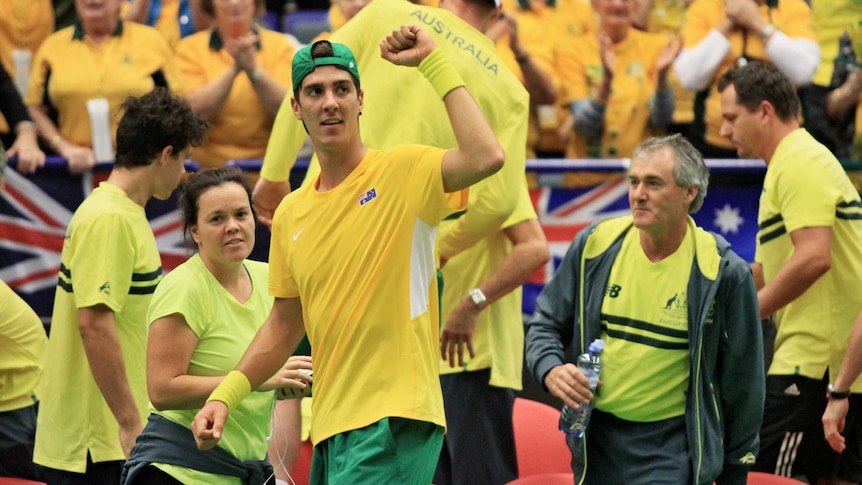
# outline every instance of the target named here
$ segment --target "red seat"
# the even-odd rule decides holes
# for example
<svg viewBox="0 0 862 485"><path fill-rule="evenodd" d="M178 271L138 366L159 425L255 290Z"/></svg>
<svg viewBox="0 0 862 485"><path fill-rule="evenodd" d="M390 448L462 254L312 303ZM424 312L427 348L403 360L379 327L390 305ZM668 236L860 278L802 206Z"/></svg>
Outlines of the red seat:
<svg viewBox="0 0 862 485"><path fill-rule="evenodd" d="M532 475L524 477L508 482L508 485L574 485L574 474L570 472L568 473L549 473Z"/></svg>
<svg viewBox="0 0 862 485"><path fill-rule="evenodd" d="M0 485L47 485L43 482L35 481L26 479L5 477L0 477Z"/></svg>
<svg viewBox="0 0 862 485"><path fill-rule="evenodd" d="M313 452L313 446L310 440L306 440L302 442L299 454L290 474L296 485L308 485L310 476L311 463Z"/></svg>
<svg viewBox="0 0 862 485"><path fill-rule="evenodd" d="M804 484L805 482L786 477L760 472L751 471L747 477L747 485L793 485Z"/></svg>
<svg viewBox="0 0 862 485"><path fill-rule="evenodd" d="M513 418L516 452L519 471L519 477L543 474L567 473L571 476L571 454L565 442L565 436L558 428L559 410L546 404L522 398L516 398L514 403Z"/></svg>

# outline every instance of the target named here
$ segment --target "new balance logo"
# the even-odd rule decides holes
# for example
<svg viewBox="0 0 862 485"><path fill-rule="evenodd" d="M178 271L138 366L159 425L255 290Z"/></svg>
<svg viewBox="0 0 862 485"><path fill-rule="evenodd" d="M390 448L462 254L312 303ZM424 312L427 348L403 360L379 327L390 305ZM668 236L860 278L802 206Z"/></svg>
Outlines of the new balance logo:
<svg viewBox="0 0 862 485"><path fill-rule="evenodd" d="M798 396L801 394L798 388L795 383L793 383L784 390L784 394L786 395L793 396Z"/></svg>
<svg viewBox="0 0 862 485"><path fill-rule="evenodd" d="M111 290L109 282L104 282L98 289L99 292L102 293L109 295L111 294Z"/></svg>
<svg viewBox="0 0 862 485"><path fill-rule="evenodd" d="M622 289L620 285L612 284L611 284L607 286L605 293L611 298L615 298L619 296L621 289Z"/></svg>

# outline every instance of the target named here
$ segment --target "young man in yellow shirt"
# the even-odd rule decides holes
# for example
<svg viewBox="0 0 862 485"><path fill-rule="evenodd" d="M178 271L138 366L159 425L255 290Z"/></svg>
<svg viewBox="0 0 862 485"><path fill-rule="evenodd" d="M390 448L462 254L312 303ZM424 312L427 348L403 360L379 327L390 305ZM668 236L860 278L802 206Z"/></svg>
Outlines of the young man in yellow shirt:
<svg viewBox="0 0 862 485"><path fill-rule="evenodd" d="M194 421L193 430L201 448L216 446L228 412L268 372L281 366L307 331L314 353L315 390L311 435L315 444L311 483L430 483L446 427L437 371L438 325L435 243L437 225L445 216L464 207L467 187L502 168L504 151L446 55L422 28L406 24L379 43L382 57L400 66L418 66L445 105L459 146L448 150L419 145L400 145L384 151L367 148L359 136L359 117L365 107L356 60L346 46L320 41L297 52L293 62L293 114L306 125L320 163L320 175L285 199L274 214L270 266L270 292L276 297L273 311L238 365L218 387Z"/></svg>

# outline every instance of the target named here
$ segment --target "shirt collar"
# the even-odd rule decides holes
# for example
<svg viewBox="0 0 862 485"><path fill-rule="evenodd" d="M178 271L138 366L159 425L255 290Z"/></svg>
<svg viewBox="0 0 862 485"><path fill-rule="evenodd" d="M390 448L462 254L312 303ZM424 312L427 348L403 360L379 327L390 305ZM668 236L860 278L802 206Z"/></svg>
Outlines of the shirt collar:
<svg viewBox="0 0 862 485"><path fill-rule="evenodd" d="M219 33L217 28L213 28L211 32L209 44L210 49L217 51L221 50L224 46L224 42ZM251 29L258 36L258 40L256 44L256 49L259 50L261 49L261 43L259 31L257 26L253 25Z"/></svg>
<svg viewBox="0 0 862 485"><path fill-rule="evenodd" d="M79 20L74 23L73 40L83 40L85 35L81 22ZM111 35L117 37L121 36L123 34L124 26L123 21L120 19L117 24L117 26L114 31Z"/></svg>

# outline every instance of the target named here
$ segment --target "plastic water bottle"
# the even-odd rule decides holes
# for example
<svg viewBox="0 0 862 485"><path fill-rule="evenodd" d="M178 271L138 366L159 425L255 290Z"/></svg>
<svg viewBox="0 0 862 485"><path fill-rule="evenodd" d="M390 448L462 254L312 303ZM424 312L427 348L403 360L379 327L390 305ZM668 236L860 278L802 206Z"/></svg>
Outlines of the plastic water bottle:
<svg viewBox="0 0 862 485"><path fill-rule="evenodd" d="M576 409L568 406L563 406L559 422L559 429L568 435L572 435L578 438L582 438L587 428L592 408L592 400L589 404L583 405ZM603 350L605 343L602 339L596 339L590 345L587 353L580 355L577 360L577 364L582 373L588 378L589 382L590 390L594 393L597 387L602 364L599 355Z"/></svg>

